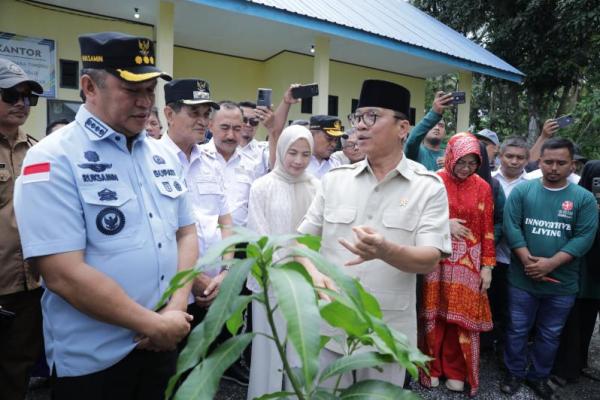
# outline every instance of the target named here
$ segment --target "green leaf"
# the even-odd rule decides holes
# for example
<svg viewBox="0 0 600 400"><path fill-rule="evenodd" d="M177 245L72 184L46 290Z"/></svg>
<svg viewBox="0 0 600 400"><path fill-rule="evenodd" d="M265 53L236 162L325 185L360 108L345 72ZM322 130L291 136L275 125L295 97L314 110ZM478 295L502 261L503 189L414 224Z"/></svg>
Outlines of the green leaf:
<svg viewBox="0 0 600 400"><path fill-rule="evenodd" d="M381 319L383 316L380 306L376 298L371 294L365 290L357 279L355 282L358 291L362 306L363 306L365 311L377 318Z"/></svg>
<svg viewBox="0 0 600 400"><path fill-rule="evenodd" d="M194 269L188 269L183 271L176 273L170 281L169 286L163 294L155 307L155 310L158 310L163 307L174 293L176 291L184 286L196 277L201 272Z"/></svg>
<svg viewBox="0 0 600 400"><path fill-rule="evenodd" d="M319 378L319 382L323 382L328 379L334 376L346 373L353 370L365 368L370 368L379 366L383 364L394 362L392 357L379 354L375 352L366 352L362 353L353 354L339 358L327 366L322 372Z"/></svg>
<svg viewBox="0 0 600 400"><path fill-rule="evenodd" d="M269 394L266 394L260 397L253 399L256 400L260 400L281 399L286 399L290 396L295 396L295 392L289 392L282 391L273 393Z"/></svg>
<svg viewBox="0 0 600 400"><path fill-rule="evenodd" d="M300 246L296 246L291 249L291 254L308 258L320 272L331 278L335 284L345 295L355 299L359 299L360 295L354 283L354 279L349 276L340 268L325 258L319 253L306 247Z"/></svg>
<svg viewBox="0 0 600 400"><path fill-rule="evenodd" d="M329 336L324 335L320 335L320 339L319 350L322 350L327 344L331 339L331 337Z"/></svg>
<svg viewBox="0 0 600 400"><path fill-rule="evenodd" d="M339 397L343 400L371 400L375 399L382 400L416 400L420 398L417 395L400 387L387 382L375 380L364 380L366 381L361 381L342 391Z"/></svg>
<svg viewBox="0 0 600 400"><path fill-rule="evenodd" d="M237 306L236 310L232 315L227 321L226 324L227 328L231 335L235 335L243 324L243 313L246 308L253 298L250 294L246 296L239 296L235 301L236 306Z"/></svg>
<svg viewBox="0 0 600 400"><path fill-rule="evenodd" d="M260 257L261 251L260 247L257 244L253 243L248 243L248 244L246 248L246 253L248 257L250 257L258 259Z"/></svg>
<svg viewBox="0 0 600 400"><path fill-rule="evenodd" d="M311 400L337 400L338 398L334 395L328 391L324 389L317 389L313 395L312 394Z"/></svg>
<svg viewBox="0 0 600 400"><path fill-rule="evenodd" d="M200 359L205 357L207 351L210 345L220 333L225 323L236 310L238 305L236 301L250 269L255 260L253 259L247 259L243 260L236 260L233 268L231 268L221 285L219 293L209 308L202 322L196 326L188 338L187 344L179 355L177 362L177 369L175 374L170 380L167 389L166 398L169 398L178 380L183 373L196 365Z"/></svg>
<svg viewBox="0 0 600 400"><path fill-rule="evenodd" d="M271 283L277 299L280 310L287 324L287 338L294 347L302 363L303 378L309 390L318 371L319 365L318 361L320 340L320 321L317 303L313 288L303 273L298 270L298 265L291 263L280 268L274 268L270 270Z"/></svg>
<svg viewBox="0 0 600 400"><path fill-rule="evenodd" d="M221 256L228 251L234 246L244 243L250 242L254 242L260 238L257 234L247 230L245 230L243 234L236 234L223 239L209 248L207 252L199 259L194 268L197 270L202 269L207 266L210 266L221 261ZM237 231L236 227L233 231Z"/></svg>
<svg viewBox="0 0 600 400"><path fill-rule="evenodd" d="M210 400L214 398L217 392L219 386L219 382L225 370L237 360L243 351L250 343L255 334L247 333L230 338L222 344L209 356L193 369L176 393L175 400L192 399L205 400Z"/></svg>
<svg viewBox="0 0 600 400"><path fill-rule="evenodd" d="M321 238L320 236L310 235L305 235L298 238L297 241L298 242L304 245L310 249L317 252L320 250L321 246Z"/></svg>
<svg viewBox="0 0 600 400"><path fill-rule="evenodd" d="M355 336L361 336L365 334L370 326L359 316L357 312L338 301L335 300L320 308L320 316L331 326L343 329L346 333Z"/></svg>

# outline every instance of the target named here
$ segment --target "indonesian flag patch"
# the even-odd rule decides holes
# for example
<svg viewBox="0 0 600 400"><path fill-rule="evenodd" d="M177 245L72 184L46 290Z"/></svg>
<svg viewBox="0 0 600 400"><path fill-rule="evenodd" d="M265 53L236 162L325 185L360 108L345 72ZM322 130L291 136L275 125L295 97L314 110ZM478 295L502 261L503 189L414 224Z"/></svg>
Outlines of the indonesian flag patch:
<svg viewBox="0 0 600 400"><path fill-rule="evenodd" d="M49 162L42 162L44 163L39 163L28 165L24 167L22 177L21 175L21 180L23 184L28 183L38 182L49 181L50 175L51 166Z"/></svg>

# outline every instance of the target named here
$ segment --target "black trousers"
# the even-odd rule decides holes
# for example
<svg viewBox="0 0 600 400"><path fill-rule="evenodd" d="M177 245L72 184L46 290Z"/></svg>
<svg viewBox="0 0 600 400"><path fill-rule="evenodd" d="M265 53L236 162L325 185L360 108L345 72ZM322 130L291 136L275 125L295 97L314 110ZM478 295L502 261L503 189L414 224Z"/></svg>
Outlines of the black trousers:
<svg viewBox="0 0 600 400"><path fill-rule="evenodd" d="M38 289L0 296L0 304L4 309L14 312L16 316L12 319L0 320L0 400L24 399L26 395L30 372L43 352L42 314L40 301L43 290L39 287Z"/></svg>
<svg viewBox="0 0 600 400"><path fill-rule="evenodd" d="M57 377L53 370L53 400L78 400L82 399L91 400L162 400L169 380L176 370L177 351L155 352L143 350L134 350L116 364L104 370L87 375L72 377Z"/></svg>
<svg viewBox="0 0 600 400"><path fill-rule="evenodd" d="M582 369L588 366L589 348L596 321L597 316L600 311L600 300L596 299L577 299L570 313L561 335L560 345L556 356L553 370L553 374L568 381L573 381L578 378Z"/></svg>

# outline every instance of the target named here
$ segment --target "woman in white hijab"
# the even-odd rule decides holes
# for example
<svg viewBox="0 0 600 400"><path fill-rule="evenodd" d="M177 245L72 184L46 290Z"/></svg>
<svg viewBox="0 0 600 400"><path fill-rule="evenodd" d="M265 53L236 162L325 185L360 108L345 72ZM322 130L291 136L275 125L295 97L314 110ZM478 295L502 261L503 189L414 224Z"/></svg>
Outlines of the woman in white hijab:
<svg viewBox="0 0 600 400"><path fill-rule="evenodd" d="M275 167L272 172L256 180L252 186L249 201L248 228L260 234L277 235L294 233L308 209L317 191L319 181L306 171L313 149L313 138L309 130L303 126L293 125L288 127L282 132L277 145ZM252 399L266 394L283 390L284 386L281 361L274 342L262 335L256 335L252 343L252 360L250 372L250 380L247 399ZM252 324L254 332L271 334L264 307L260 302L252 301ZM285 323L281 315L277 311L274 317L279 337L283 339L286 335ZM255 293L261 290L257 282L251 277L248 281L248 288Z"/></svg>

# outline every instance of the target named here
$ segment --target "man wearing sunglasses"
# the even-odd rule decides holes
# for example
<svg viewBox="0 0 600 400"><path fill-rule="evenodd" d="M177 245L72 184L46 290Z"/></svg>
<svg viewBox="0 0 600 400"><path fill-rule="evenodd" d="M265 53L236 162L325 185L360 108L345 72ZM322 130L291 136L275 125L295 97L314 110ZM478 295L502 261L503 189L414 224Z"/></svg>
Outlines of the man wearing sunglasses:
<svg viewBox="0 0 600 400"><path fill-rule="evenodd" d="M409 129L408 119L410 94L406 88L391 82L367 79L363 84L357 111L348 118L357 132L358 147L367 155L365 160L333 169L320 180L322 184L299 228L300 233L322 236L321 255L337 265L346 265L344 272L360 281L379 302L383 311L383 320L393 328L405 334L412 345L416 345L416 275L432 272L441 258L451 253L447 194L440 178L403 154L403 144ZM380 379L402 386L404 382L405 370L395 363L384 366L382 372L367 368L343 375L340 382L342 388L351 385L354 377L359 380ZM335 289L336 284L328 277L320 273L310 261L301 258L302 263L311 275L316 286ZM339 340L330 340L321 354L324 366L345 355ZM340 332L324 326L323 331L327 336L338 335Z"/></svg>
<svg viewBox="0 0 600 400"><path fill-rule="evenodd" d="M40 301L42 291L39 277L23 259L20 238L14 221L13 192L15 181L20 173L20 168L26 153L37 141L19 128L26 122L30 112L30 107L37 104L38 96L44 91L40 84L30 79L19 66L8 60L0 58L0 226L2 230L0 237L0 308L15 315L11 318L0 316L0 398L13 399L24 398L31 369L41 354L43 348L42 333L42 321Z"/></svg>

